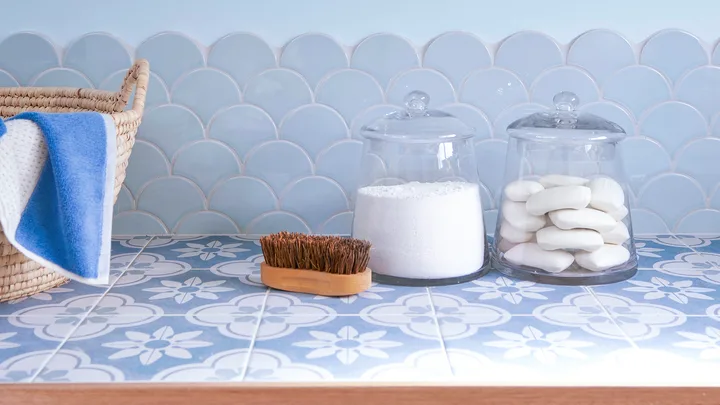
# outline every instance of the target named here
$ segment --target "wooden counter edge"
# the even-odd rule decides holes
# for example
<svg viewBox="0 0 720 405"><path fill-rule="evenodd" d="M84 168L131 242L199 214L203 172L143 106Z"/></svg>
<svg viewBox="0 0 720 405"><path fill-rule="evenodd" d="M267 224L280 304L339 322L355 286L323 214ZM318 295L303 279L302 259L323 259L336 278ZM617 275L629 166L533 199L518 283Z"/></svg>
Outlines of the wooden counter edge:
<svg viewBox="0 0 720 405"><path fill-rule="evenodd" d="M207 383L133 383L65 384L37 383L0 385L0 405L77 405L85 403L95 405L163 405L275 405L279 404L298 405L347 405L390 404L435 405L442 404L471 405L500 404L548 405L720 405L720 388L684 387L514 387L446 385L334 384L293 384Z"/></svg>

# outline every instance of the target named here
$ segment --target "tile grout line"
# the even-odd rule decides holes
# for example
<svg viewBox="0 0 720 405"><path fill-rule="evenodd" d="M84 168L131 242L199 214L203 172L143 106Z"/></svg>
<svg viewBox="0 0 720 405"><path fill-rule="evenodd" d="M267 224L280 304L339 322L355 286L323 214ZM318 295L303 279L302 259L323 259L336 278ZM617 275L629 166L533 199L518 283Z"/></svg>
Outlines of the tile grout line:
<svg viewBox="0 0 720 405"><path fill-rule="evenodd" d="M270 291L270 288L266 288L265 294L263 302L260 311L259 311L257 324L253 333L248 350L245 363L243 366L241 378L240 377L239 381L243 382L245 381L251 358L262 321L263 317Z"/></svg>
<svg viewBox="0 0 720 405"><path fill-rule="evenodd" d="M590 293L600 306L603 311L608 317L611 321L620 331L627 342L635 349L640 349L638 345L635 342L625 331L617 322L607 309L602 303L599 299L594 290L590 287L585 286L588 292Z"/></svg>
<svg viewBox="0 0 720 405"><path fill-rule="evenodd" d="M425 287L428 297L430 303L430 307L433 315L433 319L435 323L442 352L443 352L451 377L455 377L455 372L450 361L449 356L442 332L439 323L439 319L436 312L431 292L430 287Z"/></svg>
<svg viewBox="0 0 720 405"><path fill-rule="evenodd" d="M66 335L60 343L38 368L34 375L31 378L29 382L33 383L44 369L46 368L49 363L58 353L70 339L73 335L85 321L96 307L109 292L139 256L155 237L153 235L147 242L137 253L133 258L133 260L126 266L116 280L113 281L93 305L84 315L74 328Z"/></svg>

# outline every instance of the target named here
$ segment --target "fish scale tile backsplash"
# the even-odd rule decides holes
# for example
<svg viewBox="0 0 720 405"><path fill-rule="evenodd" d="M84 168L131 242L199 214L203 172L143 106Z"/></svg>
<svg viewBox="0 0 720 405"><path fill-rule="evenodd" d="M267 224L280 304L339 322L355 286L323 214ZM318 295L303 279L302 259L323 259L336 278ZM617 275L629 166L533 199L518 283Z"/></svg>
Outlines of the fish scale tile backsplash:
<svg viewBox="0 0 720 405"><path fill-rule="evenodd" d="M208 47L180 33L164 32L147 39L134 49L107 33L90 33L63 47L37 33L17 33L0 41L0 86L67 86L117 90L133 58L148 58L152 72L145 116L116 207L114 234L212 234L263 233L284 230L326 233L350 233L350 198L358 172L361 143L357 134L361 125L397 108L410 90L422 90L430 94L432 107L451 112L477 129L476 148L488 229L494 229L497 195L503 179L506 139L505 127L519 116L549 108L554 94L565 89L577 93L583 109L619 123L630 135L622 147L630 188L636 232L717 232L720 227L720 49L680 30L664 30L635 45L616 32L592 29L566 46L539 32L519 32L496 44L486 43L471 33L448 32L425 44L412 44L396 34L381 33L370 36L357 44L343 44L324 34L308 33L291 40L281 49L273 49L260 37L247 33L229 34Z"/></svg>

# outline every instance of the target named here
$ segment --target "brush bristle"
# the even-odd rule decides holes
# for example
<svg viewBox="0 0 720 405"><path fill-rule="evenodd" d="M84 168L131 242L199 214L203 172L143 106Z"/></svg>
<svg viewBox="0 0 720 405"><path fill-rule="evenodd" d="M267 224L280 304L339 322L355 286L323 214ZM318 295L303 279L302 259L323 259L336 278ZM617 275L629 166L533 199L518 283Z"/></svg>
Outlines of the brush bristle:
<svg viewBox="0 0 720 405"><path fill-rule="evenodd" d="M265 261L269 266L281 268L303 269L319 271L337 274L354 274L364 271L369 261L371 244L366 241L350 238L345 238L337 236L324 236L310 235L298 233L281 232L262 237L260 241Z"/></svg>

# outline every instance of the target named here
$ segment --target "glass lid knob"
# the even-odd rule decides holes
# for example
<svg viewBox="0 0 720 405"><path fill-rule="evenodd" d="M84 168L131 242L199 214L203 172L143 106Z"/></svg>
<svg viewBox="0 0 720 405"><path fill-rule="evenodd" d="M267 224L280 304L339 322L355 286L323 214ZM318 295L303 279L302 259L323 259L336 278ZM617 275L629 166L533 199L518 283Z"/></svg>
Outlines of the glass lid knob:
<svg viewBox="0 0 720 405"><path fill-rule="evenodd" d="M579 99L577 95L571 92L564 91L557 94L553 97L553 103L558 111L565 111L570 112L575 110L579 104Z"/></svg>
<svg viewBox="0 0 720 405"><path fill-rule="evenodd" d="M414 116L423 115L427 109L430 99L429 95L427 93L420 91L413 91L408 93L404 99L406 108L409 115Z"/></svg>

